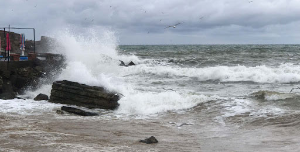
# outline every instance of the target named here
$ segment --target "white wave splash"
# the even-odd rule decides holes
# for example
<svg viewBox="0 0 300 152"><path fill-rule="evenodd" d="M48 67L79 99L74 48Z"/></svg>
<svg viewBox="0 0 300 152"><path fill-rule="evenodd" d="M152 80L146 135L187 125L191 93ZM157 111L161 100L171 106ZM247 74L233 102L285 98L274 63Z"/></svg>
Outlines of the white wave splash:
<svg viewBox="0 0 300 152"><path fill-rule="evenodd" d="M205 102L215 98L202 95L190 95L182 93L172 92L167 91L167 92L156 93L151 91L145 92L138 89L134 81L126 81L127 77L123 77L130 71L131 67L123 67L119 66L119 60L123 60L125 62L132 61L136 63L143 63L136 56L132 55L129 56L119 55L117 51L117 41L113 32L107 31L103 33L98 33L92 30L86 32L90 32L87 37L77 35L67 30L68 31L61 31L57 34L52 35L60 42L63 42L53 51L55 53L63 54L66 58L66 66L58 76L53 80L68 80L95 86L102 86L109 90L116 91L124 95L119 101L120 105L116 112L117 114L134 115L149 115L164 112L171 110L178 110L191 108L202 102ZM32 92L28 92L27 96L33 97L39 93L44 93L49 95L52 87L48 84L41 87L38 91ZM138 69L139 69L139 66L134 66Z"/></svg>
<svg viewBox="0 0 300 152"><path fill-rule="evenodd" d="M186 68L167 66L155 66L141 65L135 68L131 68L128 72L132 74L141 74L145 73L146 74L162 75L172 76L177 77L175 76L184 77L196 77L200 81L217 80L223 82L229 82L248 81L260 83L287 83L300 82L300 66L291 64L282 64L277 67L270 67L263 65L253 67L239 66L231 66L233 67L226 66L222 66L199 68Z"/></svg>
<svg viewBox="0 0 300 152"><path fill-rule="evenodd" d="M205 102L213 100L215 100L219 97L213 96L209 97L204 95L183 95L176 92L171 92L167 92L155 93L151 92L143 93L140 92L123 98L119 101L120 105L121 105L116 113L120 114L141 115L148 115L155 114L163 112L178 110L188 109L194 107L199 104Z"/></svg>
<svg viewBox="0 0 300 152"><path fill-rule="evenodd" d="M22 99L1 100L0 98L0 104L1 108L0 109L0 113L14 114L31 115L38 115L45 112L53 112L53 109L58 108L62 105L60 104L56 104L45 101L35 101L31 99L24 100Z"/></svg>

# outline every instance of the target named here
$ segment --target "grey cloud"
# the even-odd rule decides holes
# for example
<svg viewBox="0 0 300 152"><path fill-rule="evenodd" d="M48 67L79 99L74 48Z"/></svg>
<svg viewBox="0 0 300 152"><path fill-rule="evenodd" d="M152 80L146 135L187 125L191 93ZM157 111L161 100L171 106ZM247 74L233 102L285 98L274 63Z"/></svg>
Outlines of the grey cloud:
<svg viewBox="0 0 300 152"><path fill-rule="evenodd" d="M300 21L300 1L296 0L254 0L250 4L248 0L188 0L154 0L150 1L146 0L130 0L126 1L120 0L72 0L68 1L52 0L47 0L43 1L37 0L14 0L12 1L4 1L4 4L0 6L0 13L5 14L1 19L1 26L5 26L10 23L15 26L28 27L36 27L40 35L46 34L49 31L58 27L73 26L77 28L100 27L108 28L117 31L121 43L134 43L138 41L141 43L157 43L157 40L162 43L170 43L170 38L174 42L208 43L214 38L218 44L222 42L226 43L240 43L244 39L248 42L257 42L257 38L263 43L269 43L269 39L273 39L277 42L284 41L281 43L297 42L299 36L294 33L298 32L298 24ZM166 26L175 24L179 22L185 22L176 28L164 29ZM289 35L294 35L289 38L286 37Z"/></svg>

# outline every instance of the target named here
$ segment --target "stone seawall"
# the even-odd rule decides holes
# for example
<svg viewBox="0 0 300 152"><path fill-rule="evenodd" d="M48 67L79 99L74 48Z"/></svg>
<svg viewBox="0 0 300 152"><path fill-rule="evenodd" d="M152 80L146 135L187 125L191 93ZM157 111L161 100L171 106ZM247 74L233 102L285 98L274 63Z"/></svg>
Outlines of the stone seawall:
<svg viewBox="0 0 300 152"><path fill-rule="evenodd" d="M53 77L54 74L58 73L60 69L64 66L64 58L60 55L58 59L58 55L52 55L55 57L44 60L35 59L30 61L9 61L11 62L4 61L0 61L0 99L12 99L16 97L16 94L21 94L27 87L31 87L34 88L39 85L38 84L41 77L42 78ZM47 54L47 56L52 56L49 54Z"/></svg>

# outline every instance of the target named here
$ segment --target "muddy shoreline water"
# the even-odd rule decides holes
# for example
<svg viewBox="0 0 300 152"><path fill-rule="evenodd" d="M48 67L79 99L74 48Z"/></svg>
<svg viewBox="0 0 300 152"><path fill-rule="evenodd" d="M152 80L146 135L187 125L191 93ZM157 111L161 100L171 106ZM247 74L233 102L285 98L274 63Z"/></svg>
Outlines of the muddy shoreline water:
<svg viewBox="0 0 300 152"><path fill-rule="evenodd" d="M173 126L167 122L160 119L134 120L111 119L99 117L87 117L52 115L29 116L15 115L9 115L0 114L0 130L1 134L0 143L0 147L1 151L71 151L142 151L197 151L201 149L198 142L197 137L193 134ZM155 144L147 144L141 143L138 141L154 135L158 139L159 143Z"/></svg>

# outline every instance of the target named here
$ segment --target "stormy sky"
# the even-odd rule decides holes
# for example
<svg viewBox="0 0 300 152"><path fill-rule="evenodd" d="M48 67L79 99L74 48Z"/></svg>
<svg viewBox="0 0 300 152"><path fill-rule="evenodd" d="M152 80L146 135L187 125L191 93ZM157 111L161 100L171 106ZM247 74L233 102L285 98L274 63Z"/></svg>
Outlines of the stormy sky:
<svg viewBox="0 0 300 152"><path fill-rule="evenodd" d="M300 0L0 0L0 11L1 15L0 22L0 27L4 27L10 25L16 27L32 27L36 28L37 37L47 34L57 29L66 28L72 28L79 32L83 32L87 29L93 29L101 31L106 30L113 31L118 40L119 44L300 44ZM16 31L26 33L30 39L30 32ZM176 28L168 27L180 23Z"/></svg>

